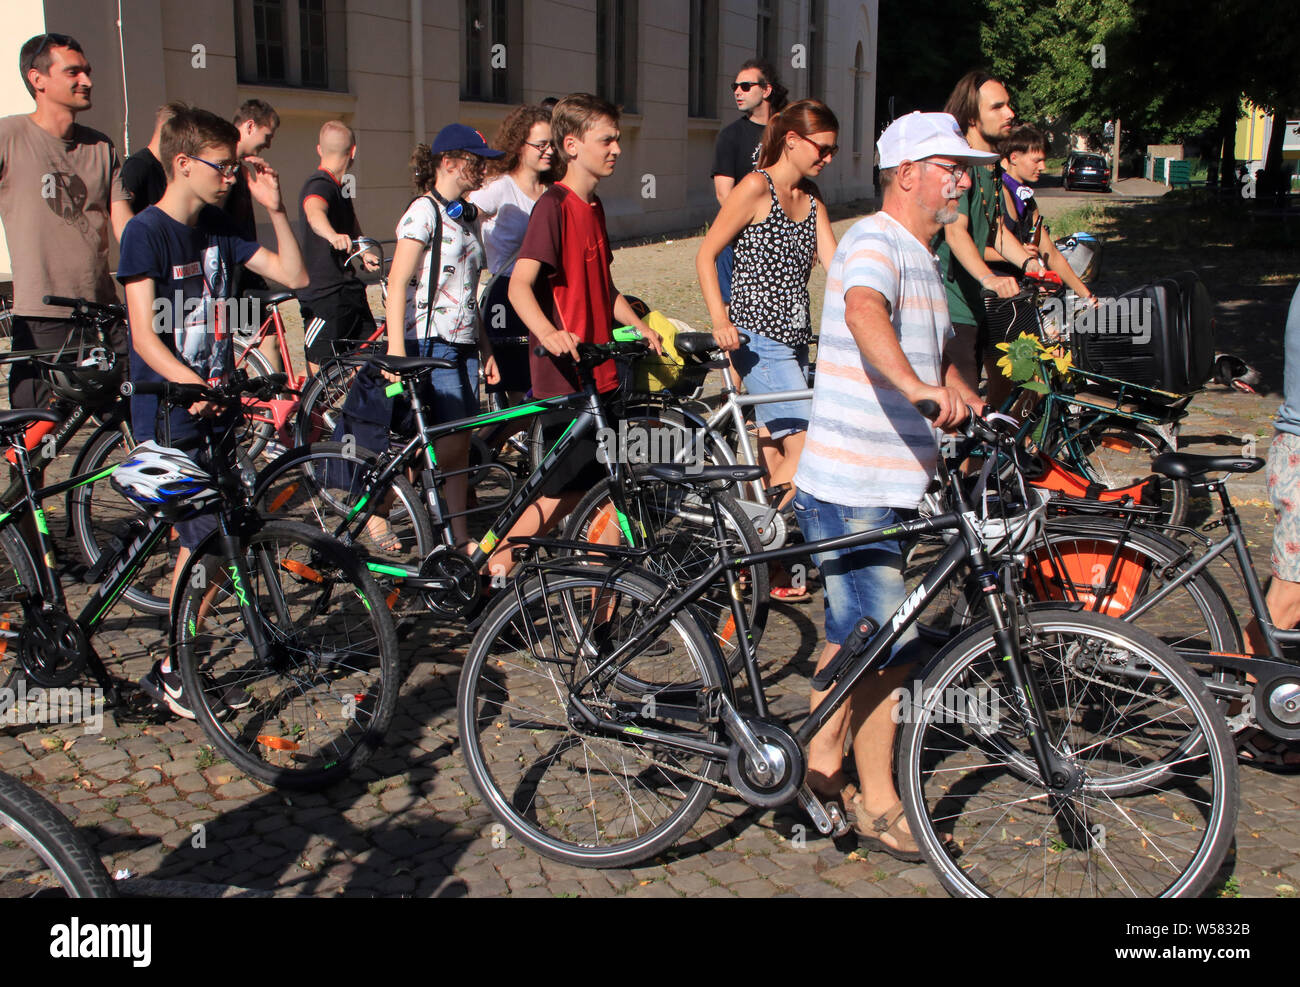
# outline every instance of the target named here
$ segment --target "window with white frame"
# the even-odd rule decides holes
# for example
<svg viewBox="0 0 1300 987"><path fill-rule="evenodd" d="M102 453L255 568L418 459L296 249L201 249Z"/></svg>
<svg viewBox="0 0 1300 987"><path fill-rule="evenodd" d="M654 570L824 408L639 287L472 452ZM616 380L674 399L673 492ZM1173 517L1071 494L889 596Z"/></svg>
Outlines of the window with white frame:
<svg viewBox="0 0 1300 987"><path fill-rule="evenodd" d="M345 0L238 0L235 7L237 77L243 83L339 90L346 90L346 59Z"/></svg>

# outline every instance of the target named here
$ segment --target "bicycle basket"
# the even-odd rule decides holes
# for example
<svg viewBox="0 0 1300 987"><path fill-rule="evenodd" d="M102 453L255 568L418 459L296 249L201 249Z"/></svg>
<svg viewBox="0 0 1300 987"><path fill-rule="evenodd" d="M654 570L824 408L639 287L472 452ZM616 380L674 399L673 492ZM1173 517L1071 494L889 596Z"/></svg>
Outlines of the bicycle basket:
<svg viewBox="0 0 1300 987"><path fill-rule="evenodd" d="M647 323L662 339L663 355L650 353L638 360L633 371L632 388L635 392L648 393L668 392L680 396L688 396L702 386L709 372L709 365L697 356L679 353L675 345L677 333L694 331L685 323L665 316L656 310L644 318Z"/></svg>

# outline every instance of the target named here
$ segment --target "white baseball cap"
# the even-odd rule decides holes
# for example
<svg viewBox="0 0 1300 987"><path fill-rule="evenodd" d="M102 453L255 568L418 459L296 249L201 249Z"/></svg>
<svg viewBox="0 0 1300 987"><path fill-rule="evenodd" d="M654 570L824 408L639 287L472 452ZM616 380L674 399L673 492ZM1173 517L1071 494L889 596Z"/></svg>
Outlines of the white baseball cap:
<svg viewBox="0 0 1300 987"><path fill-rule="evenodd" d="M880 158L879 167L885 169L897 167L903 160L919 161L932 156L941 156L960 162L975 164L993 163L1001 157L996 153L976 151L970 147L954 117L949 113L915 111L895 120L883 133L876 144Z"/></svg>

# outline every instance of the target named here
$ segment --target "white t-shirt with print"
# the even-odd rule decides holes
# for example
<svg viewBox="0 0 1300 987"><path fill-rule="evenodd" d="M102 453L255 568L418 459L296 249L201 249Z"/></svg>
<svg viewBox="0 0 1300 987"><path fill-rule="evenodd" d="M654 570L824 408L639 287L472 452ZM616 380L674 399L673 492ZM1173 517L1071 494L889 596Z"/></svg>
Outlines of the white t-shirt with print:
<svg viewBox="0 0 1300 987"><path fill-rule="evenodd" d="M477 303L477 287L484 260L484 253L476 223L463 225L447 215L444 207L425 194L410 205L397 226L397 239L414 239L426 247L419 259L414 283L406 286L405 335L408 339L436 338L449 343L474 343L478 340L479 318ZM433 272L434 296L431 320L429 316L430 293L429 247L436 223L435 207L441 214L441 249L438 270Z"/></svg>
<svg viewBox="0 0 1300 987"><path fill-rule="evenodd" d="M491 183L469 195L468 200L490 216L484 216L481 224L489 272L509 276L513 268L515 257L523 240L535 201L529 198L509 175L502 175Z"/></svg>

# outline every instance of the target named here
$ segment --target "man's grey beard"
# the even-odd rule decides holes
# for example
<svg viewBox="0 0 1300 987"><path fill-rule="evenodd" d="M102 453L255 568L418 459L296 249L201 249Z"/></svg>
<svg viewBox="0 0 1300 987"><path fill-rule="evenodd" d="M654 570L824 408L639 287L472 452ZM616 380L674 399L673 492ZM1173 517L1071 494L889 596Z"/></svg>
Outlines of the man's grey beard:
<svg viewBox="0 0 1300 987"><path fill-rule="evenodd" d="M959 211L955 199L942 209L936 211L934 215L935 221L941 225L947 225L955 222L959 214Z"/></svg>

